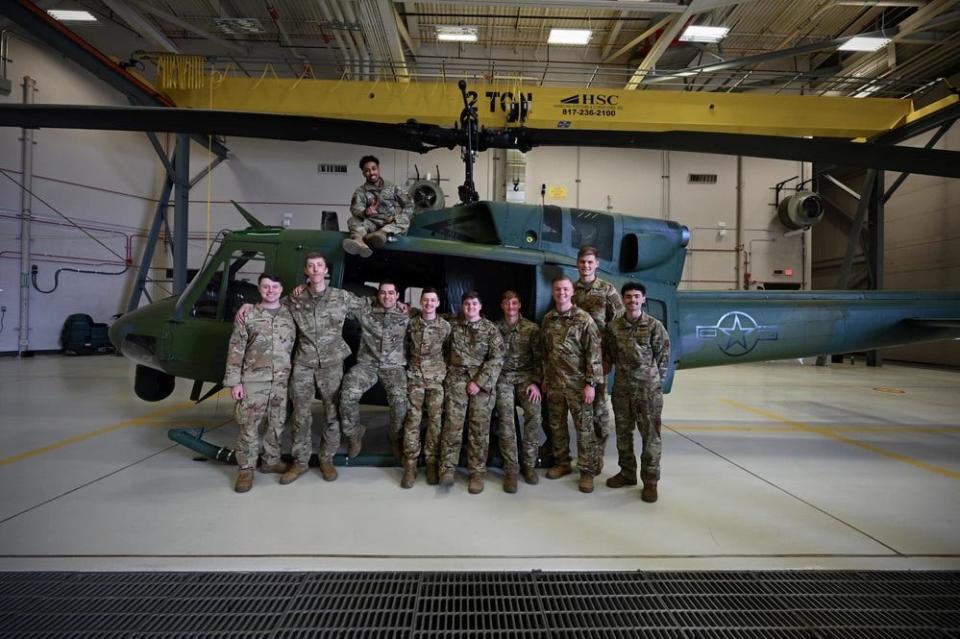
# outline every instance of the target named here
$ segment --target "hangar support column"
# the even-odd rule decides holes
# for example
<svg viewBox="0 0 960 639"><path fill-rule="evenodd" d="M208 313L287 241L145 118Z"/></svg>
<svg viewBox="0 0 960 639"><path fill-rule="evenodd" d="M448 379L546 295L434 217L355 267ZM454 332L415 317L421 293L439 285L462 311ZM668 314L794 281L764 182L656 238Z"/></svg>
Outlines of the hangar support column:
<svg viewBox="0 0 960 639"><path fill-rule="evenodd" d="M20 277L19 300L18 357L24 356L29 350L29 329L30 259L32 208L32 186L34 133L33 129L24 128L21 132L21 172L22 178L20 215L21 219L20 232ZM36 80L26 75L23 81L23 101L25 105L33 103L36 90Z"/></svg>

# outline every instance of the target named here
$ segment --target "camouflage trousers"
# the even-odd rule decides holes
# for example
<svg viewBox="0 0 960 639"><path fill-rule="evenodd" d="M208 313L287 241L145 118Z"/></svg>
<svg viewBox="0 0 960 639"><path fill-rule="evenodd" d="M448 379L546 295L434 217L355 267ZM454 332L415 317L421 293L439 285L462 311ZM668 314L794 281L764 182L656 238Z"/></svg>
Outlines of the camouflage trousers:
<svg viewBox="0 0 960 639"><path fill-rule="evenodd" d="M541 407L530 400L527 395L528 383L498 382L496 389L496 405L498 416L500 451L503 461L504 472L517 472L519 468L515 424L516 410L518 406L522 409L523 419L522 440L520 444L522 451L522 465L526 468L532 469L536 467L536 462L539 450L539 436L542 425Z"/></svg>
<svg viewBox="0 0 960 639"><path fill-rule="evenodd" d="M236 451L237 463L241 470L255 467L261 449L260 426L266 420L266 427L262 441L263 457L263 465L280 463L280 443L287 412L287 398L288 384L286 378L282 381L268 382L243 382L245 397L236 404L235 416L239 429Z"/></svg>
<svg viewBox="0 0 960 639"><path fill-rule="evenodd" d="M403 447L404 461L415 463L421 452L421 423L425 412L427 420L427 428L423 444L423 451L428 465L436 465L439 453L444 393L442 384L426 384L419 376L415 377L408 374L408 383L407 387L408 407L403 429Z"/></svg>
<svg viewBox="0 0 960 639"><path fill-rule="evenodd" d="M658 383L654 388L646 385L623 388L615 387L613 391L613 402L616 425L616 440L621 472L628 479L637 480L637 461L634 449L634 429L638 429L642 440L640 474L642 480L658 481L660 476L660 463L662 450L661 439L661 418L663 399L661 388Z"/></svg>
<svg viewBox="0 0 960 639"><path fill-rule="evenodd" d="M441 446L438 471L442 473L456 467L462 442L465 421L467 425L468 468L471 475L483 475L486 471L486 460L489 447L490 420L495 398L493 394L483 390L473 396L469 396L466 389L468 383L473 377L473 371L465 368L450 367L445 382L445 415L441 435Z"/></svg>
<svg viewBox="0 0 960 639"><path fill-rule="evenodd" d="M292 454L296 464L307 466L312 450L312 403L318 392L323 404L321 414L322 423L320 457L322 461L332 461L340 443L340 433L337 411L340 385L343 375L341 362L335 362L328 366L313 368L294 365L291 380L291 396L293 403L293 413Z"/></svg>
<svg viewBox="0 0 960 639"><path fill-rule="evenodd" d="M347 223L351 238L361 240L368 234L378 230L382 230L388 234L403 235L407 233L408 224L403 224L395 222L389 222L382 225L373 220L361 218L357 216L351 216Z"/></svg>
<svg viewBox="0 0 960 639"><path fill-rule="evenodd" d="M554 454L554 464L559 465L570 464L571 460L567 415L571 415L577 436L578 466L580 472L594 476L598 474L599 468L597 464L595 424L592 405L583 404L583 386L551 386L546 391L549 427Z"/></svg>
<svg viewBox="0 0 960 639"><path fill-rule="evenodd" d="M379 379L386 393L389 407L389 419L388 436L392 447L399 447L403 423L407 410L406 371L402 368L380 368L374 365L358 363L352 367L343 379L340 398L340 411L343 436L353 438L360 428L359 417L359 402L362 395L376 384Z"/></svg>
<svg viewBox="0 0 960 639"><path fill-rule="evenodd" d="M593 404L595 446L595 453L597 457L595 463L598 473L602 469L603 463L603 459L608 439L612 429L611 406L610 395L607 394L605 384L598 384L596 387L596 395Z"/></svg>

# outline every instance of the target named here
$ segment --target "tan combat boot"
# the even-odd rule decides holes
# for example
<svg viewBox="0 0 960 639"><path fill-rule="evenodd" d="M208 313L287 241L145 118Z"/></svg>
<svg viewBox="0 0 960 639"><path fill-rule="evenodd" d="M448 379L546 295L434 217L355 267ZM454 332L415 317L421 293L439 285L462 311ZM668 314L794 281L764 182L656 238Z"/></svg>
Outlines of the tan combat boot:
<svg viewBox="0 0 960 639"><path fill-rule="evenodd" d="M379 230L368 234L364 238L364 242L370 247L374 249L379 249L386 245L388 240L386 231Z"/></svg>
<svg viewBox="0 0 960 639"><path fill-rule="evenodd" d="M643 481L643 488L641 492L641 500L648 503L653 503L658 500L657 487L657 481Z"/></svg>
<svg viewBox="0 0 960 639"><path fill-rule="evenodd" d="M558 479L570 474L572 471L570 464L559 464L552 467L547 471L546 475L548 479Z"/></svg>
<svg viewBox="0 0 960 639"><path fill-rule="evenodd" d="M513 494L517 492L518 488L518 476L515 472L513 473L505 473L503 481L503 488L504 492Z"/></svg>
<svg viewBox="0 0 960 639"><path fill-rule="evenodd" d="M443 487L449 487L453 486L454 482L454 469L448 469L440 473L439 480L439 485Z"/></svg>
<svg viewBox="0 0 960 639"><path fill-rule="evenodd" d="M281 477L279 480L279 484L289 484L297 480L299 477L307 472L307 465L292 464L289 468Z"/></svg>
<svg viewBox="0 0 960 639"><path fill-rule="evenodd" d="M356 458L360 453L362 449L362 439L365 432L365 426L359 426L355 434L349 438L348 447L348 452L347 454L349 458Z"/></svg>
<svg viewBox="0 0 960 639"><path fill-rule="evenodd" d="M427 460L426 465L426 481L428 485L437 485L439 482L439 475L436 461L431 462L430 460Z"/></svg>
<svg viewBox="0 0 960 639"><path fill-rule="evenodd" d="M610 488L621 488L625 486L633 486L637 485L637 480L628 478L621 472L611 477L606 480L606 486Z"/></svg>
<svg viewBox="0 0 960 639"><path fill-rule="evenodd" d="M412 462L404 462L404 470L400 485L403 489L409 489L413 487L415 483L417 474L416 467L416 461Z"/></svg>
<svg viewBox="0 0 960 639"><path fill-rule="evenodd" d="M539 480L539 476L535 468L530 467L524 468L522 472L525 482L530 485L534 485L538 484Z"/></svg>
<svg viewBox="0 0 960 639"><path fill-rule="evenodd" d="M252 487L254 476L254 472L252 468L247 468L243 469L239 469L234 488L236 493L244 493L249 491Z"/></svg>
<svg viewBox="0 0 960 639"><path fill-rule="evenodd" d="M285 473L288 469L288 464L281 462L273 464L261 464L259 471L265 474L281 474Z"/></svg>
<svg viewBox="0 0 960 639"><path fill-rule="evenodd" d="M321 461L320 468L321 474L324 480L329 482L336 481L338 474L332 461Z"/></svg>
<svg viewBox="0 0 960 639"><path fill-rule="evenodd" d="M581 473L578 487L579 487L580 492L587 493L592 493L594 488L593 476L589 474L585 473Z"/></svg>
<svg viewBox="0 0 960 639"><path fill-rule="evenodd" d="M363 258L371 257L372 253L372 249L364 243L362 239L351 237L342 241L342 247L345 252L352 255L358 255Z"/></svg>
<svg viewBox="0 0 960 639"><path fill-rule="evenodd" d="M468 489L469 494L478 494L482 492L484 488L484 480L482 475L475 474L477 475L471 475L469 482Z"/></svg>

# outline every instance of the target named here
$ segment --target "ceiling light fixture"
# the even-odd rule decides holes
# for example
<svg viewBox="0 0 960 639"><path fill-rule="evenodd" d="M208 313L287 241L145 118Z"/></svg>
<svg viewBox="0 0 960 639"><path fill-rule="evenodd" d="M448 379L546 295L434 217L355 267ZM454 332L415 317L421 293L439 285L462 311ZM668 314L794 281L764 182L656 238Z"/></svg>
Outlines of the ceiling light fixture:
<svg viewBox="0 0 960 639"><path fill-rule="evenodd" d="M710 26L690 25L685 30L679 39L682 41L704 43L716 43L724 39L729 32L729 28L720 26Z"/></svg>
<svg viewBox="0 0 960 639"><path fill-rule="evenodd" d="M84 10L75 10L51 9L46 12L58 21L65 22L97 22L97 18L89 12Z"/></svg>
<svg viewBox="0 0 960 639"><path fill-rule="evenodd" d="M572 45L578 45L582 46L588 44L592 35L592 30L588 29L571 29L551 28L548 40L548 44Z"/></svg>
<svg viewBox="0 0 960 639"><path fill-rule="evenodd" d="M473 26L446 26L438 25L436 27L437 41L464 42L478 42L478 28Z"/></svg>
<svg viewBox="0 0 960 639"><path fill-rule="evenodd" d="M839 50L850 51L856 51L871 52L876 51L885 46L890 42L890 38L862 36L854 36L838 47Z"/></svg>

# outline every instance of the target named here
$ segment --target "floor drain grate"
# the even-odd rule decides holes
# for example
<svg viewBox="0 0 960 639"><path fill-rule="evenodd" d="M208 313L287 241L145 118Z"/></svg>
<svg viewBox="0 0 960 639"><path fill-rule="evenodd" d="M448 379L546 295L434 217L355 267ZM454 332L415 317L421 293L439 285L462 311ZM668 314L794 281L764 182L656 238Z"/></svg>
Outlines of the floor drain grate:
<svg viewBox="0 0 960 639"><path fill-rule="evenodd" d="M532 572L468 573L440 572L230 573L0 573L0 633L4 637L61 637L114 638L183 637L301 639L313 638L576 639L599 637L709 638L960 637L960 572L841 572L837 571L713 572Z"/></svg>

